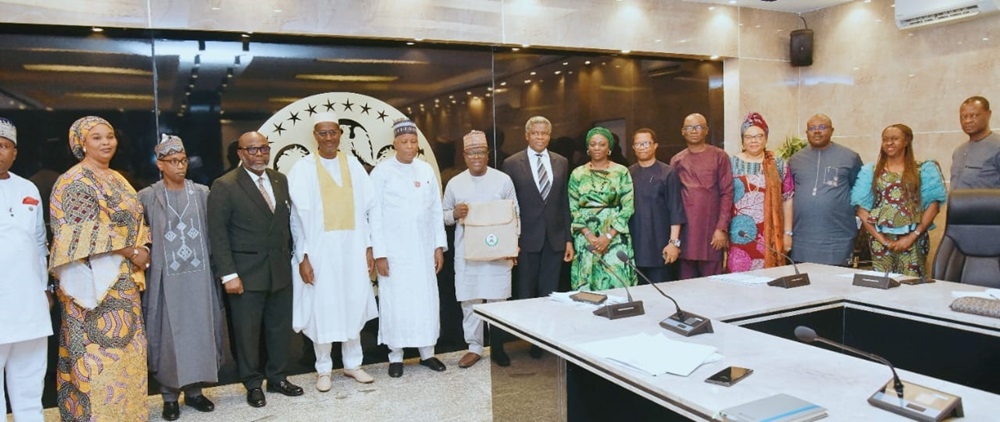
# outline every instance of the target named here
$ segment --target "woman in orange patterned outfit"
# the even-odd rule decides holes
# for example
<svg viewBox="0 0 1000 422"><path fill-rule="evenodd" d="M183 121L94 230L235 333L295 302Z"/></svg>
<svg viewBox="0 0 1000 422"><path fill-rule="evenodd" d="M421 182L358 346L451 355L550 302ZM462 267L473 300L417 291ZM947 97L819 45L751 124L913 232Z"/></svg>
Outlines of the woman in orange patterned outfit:
<svg viewBox="0 0 1000 422"><path fill-rule="evenodd" d="M70 149L81 162L60 176L52 191L50 211L53 236L49 269L59 280L59 301L63 310L57 376L57 398L62 421L133 421L148 420L146 354L146 342L141 314L139 291L144 287L144 271L149 261L149 234L137 194L123 176L108 167L117 147L114 130L108 122L98 117L89 116L77 120L69 130Z"/></svg>

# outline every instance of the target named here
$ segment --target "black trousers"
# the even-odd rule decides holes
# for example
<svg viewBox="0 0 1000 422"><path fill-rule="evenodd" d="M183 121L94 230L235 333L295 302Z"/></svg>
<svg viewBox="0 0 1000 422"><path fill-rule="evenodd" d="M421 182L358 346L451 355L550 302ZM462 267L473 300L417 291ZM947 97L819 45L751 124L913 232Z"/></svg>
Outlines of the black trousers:
<svg viewBox="0 0 1000 422"><path fill-rule="evenodd" d="M271 384L287 379L287 365L290 353L289 349L292 335L292 286L274 292L246 291L240 295L229 295L234 341L236 346L235 355L239 377L247 389L260 388L265 377ZM261 374L260 353L260 344L262 333L268 360Z"/></svg>
<svg viewBox="0 0 1000 422"><path fill-rule="evenodd" d="M557 290L564 257L564 252L554 252L547 236L541 251L531 253L521 251L518 256L518 279L516 293L517 299L544 297ZM559 246L566 245L562 241Z"/></svg>

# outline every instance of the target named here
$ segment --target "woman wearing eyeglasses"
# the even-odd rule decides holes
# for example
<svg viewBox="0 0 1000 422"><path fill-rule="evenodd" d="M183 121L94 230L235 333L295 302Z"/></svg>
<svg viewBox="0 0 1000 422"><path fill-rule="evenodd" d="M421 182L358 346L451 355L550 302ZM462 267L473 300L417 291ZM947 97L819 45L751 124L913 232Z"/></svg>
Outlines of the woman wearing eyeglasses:
<svg viewBox="0 0 1000 422"><path fill-rule="evenodd" d="M610 160L611 151L615 146L614 136L607 128L595 127L586 134L587 152L591 159L588 163L575 169L570 175L568 190L570 211L572 218L571 227L576 255L571 267L571 282L574 290L587 290L596 291L636 284L636 273L616 256L622 251L631 259L633 252L628 223L634 212L634 199L632 179L627 168Z"/></svg>
<svg viewBox="0 0 1000 422"><path fill-rule="evenodd" d="M791 248L792 210L794 183L786 162L766 149L768 137L768 126L760 113L750 112L741 126L741 131L743 151L730 157L732 167L734 196L733 217L730 223L730 246L727 259L727 265L730 272L741 272L783 265L784 261L782 254Z"/></svg>
<svg viewBox="0 0 1000 422"><path fill-rule="evenodd" d="M146 338L143 327L139 293L145 286L144 270L149 266L149 231L143 219L143 209L135 191L123 176L108 166L118 147L113 127L103 118L88 116L75 121L69 132L69 144L73 154L81 162L60 176L53 189L50 206L53 237L50 258L50 270L59 281L58 297L63 312L57 371L57 400L62 420L146 420L150 417L147 402Z"/></svg>
<svg viewBox="0 0 1000 422"><path fill-rule="evenodd" d="M946 197L942 173L936 162L929 160L918 163L915 159L912 145L913 132L907 125L895 124L884 128L881 137L881 149L876 163L866 165L862 168L852 189L851 202L857 209L857 215L861 220L864 228L869 234L873 266L876 271L888 271L914 276L925 276L929 246L927 230L933 228L933 221Z"/></svg>

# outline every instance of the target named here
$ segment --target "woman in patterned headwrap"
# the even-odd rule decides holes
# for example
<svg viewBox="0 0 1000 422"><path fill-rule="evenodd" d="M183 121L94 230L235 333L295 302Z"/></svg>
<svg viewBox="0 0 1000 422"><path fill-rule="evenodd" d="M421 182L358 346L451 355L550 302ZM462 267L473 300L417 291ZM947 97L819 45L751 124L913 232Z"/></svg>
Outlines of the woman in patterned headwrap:
<svg viewBox="0 0 1000 422"><path fill-rule="evenodd" d="M70 149L80 162L61 176L53 188L50 207L53 236L50 259L50 270L59 280L59 301L63 310L57 376L57 399L62 420L93 421L108 420L135 421L148 419L146 355L146 342L141 314L139 291L144 287L144 270L149 264L149 231L143 220L143 211L135 191L120 174L108 167L117 147L114 129L105 119L89 116L76 120L69 132Z"/></svg>
<svg viewBox="0 0 1000 422"><path fill-rule="evenodd" d="M571 227L576 255L571 268L572 288L596 291L622 287L623 283L632 286L636 284L636 276L633 269L617 258L618 251L625 252L630 259L633 255L628 222L634 212L633 184L627 168L610 160L610 154L615 146L613 134L604 127L595 127L586 134L586 144L590 161L574 170L570 175L568 188L569 204L572 220Z"/></svg>
<svg viewBox="0 0 1000 422"><path fill-rule="evenodd" d="M783 265L785 261L781 255L791 248L793 191L794 184L786 162L766 149L768 137L768 126L759 113L751 112L742 124L741 129L743 151L730 157L732 171L734 196L733 217L730 224L730 246L728 251L727 264L729 272L741 272Z"/></svg>

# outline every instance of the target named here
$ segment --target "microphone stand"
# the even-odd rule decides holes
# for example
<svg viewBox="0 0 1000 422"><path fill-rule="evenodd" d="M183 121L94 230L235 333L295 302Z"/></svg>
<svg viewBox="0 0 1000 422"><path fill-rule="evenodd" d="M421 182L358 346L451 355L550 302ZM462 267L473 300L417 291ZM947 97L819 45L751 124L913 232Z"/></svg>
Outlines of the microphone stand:
<svg viewBox="0 0 1000 422"><path fill-rule="evenodd" d="M695 335L714 332L711 323L710 319L688 312L684 312L679 306L675 299L668 295L662 290L637 268L624 251L618 251L617 258L634 269L634 271L658 291L663 296L670 300L675 306L676 312L672 315L661 321L659 325L664 328L687 337Z"/></svg>
<svg viewBox="0 0 1000 422"><path fill-rule="evenodd" d="M634 301L631 295L626 282L603 260L603 256L596 254L591 246L588 246L587 250L594 254L597 260L605 269L613 277L620 282L625 290L628 301L625 303L606 305L593 311L593 315L603 316L611 320L643 315L645 314L643 303L642 301Z"/></svg>
<svg viewBox="0 0 1000 422"><path fill-rule="evenodd" d="M767 283L770 286L786 288L791 288L805 286L811 284L808 274L804 273L800 273L796 263L790 257L783 253L774 249L765 243L767 249L781 256L785 261L790 262L793 267L795 274L793 275L781 276Z"/></svg>
<svg viewBox="0 0 1000 422"><path fill-rule="evenodd" d="M794 331L796 337L803 342L819 342L842 349L888 366L894 377L867 400L871 405L908 418L920 421L942 421L947 418L964 416L964 412L961 397L946 393L916 384L901 381L892 364L887 360L877 355L870 353L818 336L813 329L803 326L797 326ZM887 392L891 389L895 391L896 398L891 397ZM910 394L903 394L906 390Z"/></svg>

